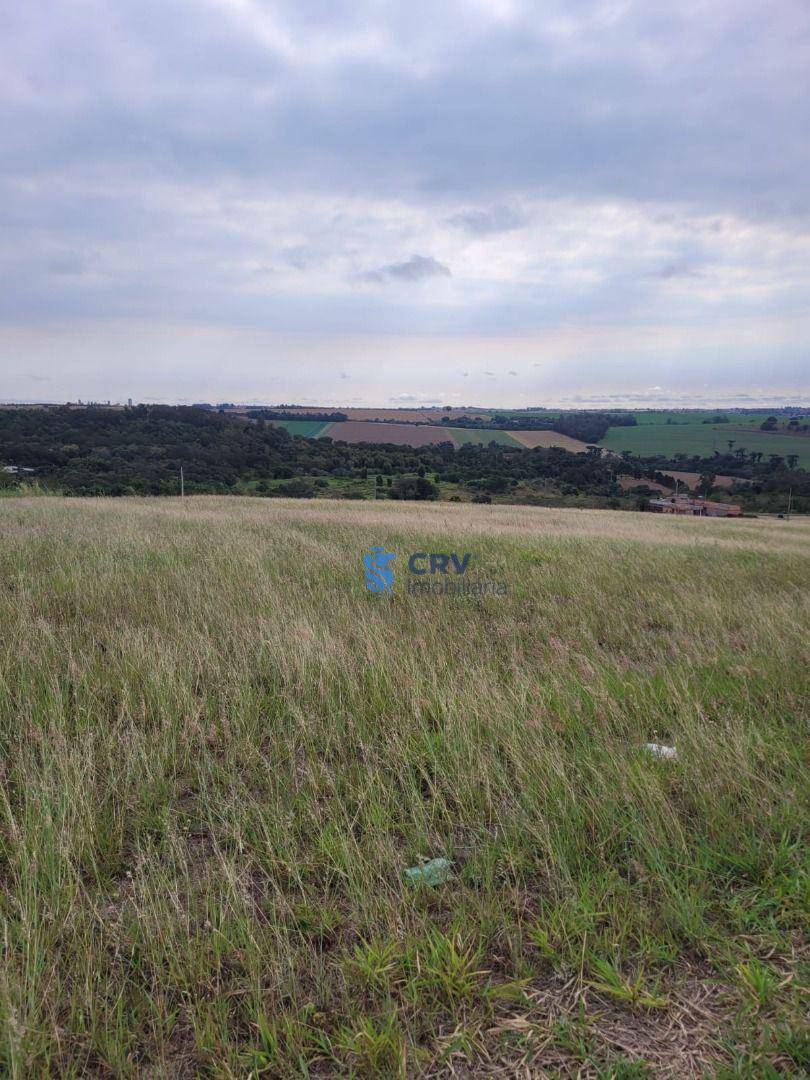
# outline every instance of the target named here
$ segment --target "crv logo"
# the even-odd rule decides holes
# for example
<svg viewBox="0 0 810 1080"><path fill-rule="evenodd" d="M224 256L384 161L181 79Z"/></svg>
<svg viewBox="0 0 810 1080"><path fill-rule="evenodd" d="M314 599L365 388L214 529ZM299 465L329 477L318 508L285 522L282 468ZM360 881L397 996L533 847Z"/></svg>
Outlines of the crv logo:
<svg viewBox="0 0 810 1080"><path fill-rule="evenodd" d="M419 575L440 573L445 574L449 573L451 564L455 573L461 575L465 573L470 564L471 558L471 553L466 553L460 558L456 552L450 554L417 552L411 555L408 562L408 568L411 573Z"/></svg>
<svg viewBox="0 0 810 1080"><path fill-rule="evenodd" d="M475 575L466 575L473 559L471 553L442 553L417 551L408 556L407 569L412 576L406 579L404 592L409 595L462 596L505 596L508 590L504 581L483 580ZM377 594L392 594L394 590L394 570L391 564L397 557L396 553L388 550L382 546L373 546L363 557L366 589Z"/></svg>

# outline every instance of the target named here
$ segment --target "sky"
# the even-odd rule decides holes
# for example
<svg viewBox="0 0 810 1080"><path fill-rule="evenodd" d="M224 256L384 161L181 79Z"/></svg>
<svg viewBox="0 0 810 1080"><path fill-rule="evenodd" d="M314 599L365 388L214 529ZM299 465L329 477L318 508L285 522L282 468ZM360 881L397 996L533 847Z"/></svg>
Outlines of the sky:
<svg viewBox="0 0 810 1080"><path fill-rule="evenodd" d="M699 405L810 404L810 3L802 0L552 0L542 3L513 0L290 0L32 0L0 9L0 400L218 401L350 405Z"/></svg>

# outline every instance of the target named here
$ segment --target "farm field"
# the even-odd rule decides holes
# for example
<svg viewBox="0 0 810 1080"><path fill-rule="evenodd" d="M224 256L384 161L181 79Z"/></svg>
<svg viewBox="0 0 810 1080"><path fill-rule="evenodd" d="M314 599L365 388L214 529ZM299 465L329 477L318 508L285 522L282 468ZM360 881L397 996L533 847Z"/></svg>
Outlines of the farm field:
<svg viewBox="0 0 810 1080"><path fill-rule="evenodd" d="M272 426L283 428L293 435L298 435L304 437L316 438L323 434L326 434L326 430L331 426L328 422L320 421L311 421L310 420L280 420L268 421Z"/></svg>
<svg viewBox="0 0 810 1080"><path fill-rule="evenodd" d="M515 447L521 445L514 437L514 433L496 429L478 430L470 428L450 428L451 436L455 446L459 446L468 444L488 446L492 441L499 445Z"/></svg>
<svg viewBox="0 0 810 1080"><path fill-rule="evenodd" d="M338 503L219 497L88 499L10 498L0 503L0 901L3 923L0 993L0 1069L5 1075L226 1076L794 1076L806 1071L807 733L810 521L673 519L627 513L446 504ZM411 595L406 590L408 552L470 552L472 573L507 583L505 596ZM364 587L361 557L373 544L396 552L394 593L375 596ZM446 880L418 886L404 872L434 857L450 859ZM677 746L677 759L661 760L643 748L647 741Z"/></svg>
<svg viewBox="0 0 810 1080"><path fill-rule="evenodd" d="M599 445L617 452L628 450L637 455L671 454L682 453L692 455L711 456L715 448L723 453L728 449L728 440L734 440L734 449L743 448L750 452L762 452L766 457L772 454L797 454L800 467L810 467L810 440L805 437L763 432L752 424L750 431L739 428L730 431L731 425L707 425L696 423L692 424L640 424L635 427L611 427Z"/></svg>
<svg viewBox="0 0 810 1080"><path fill-rule="evenodd" d="M717 410L686 413L673 412L651 413L640 411L635 413L638 423L636 427L611 427L600 443L603 448L618 453L626 449L637 455L676 454L711 456L715 449L725 452L731 439L736 448L762 452L765 456L796 454L802 467L810 467L810 439L801 436L759 431L759 425L768 414L732 415L733 423L713 425L702 423L703 419L717 415ZM469 443L485 445L492 441L511 446L538 447L558 446L576 453L585 451L587 445L580 440L551 431L483 431L440 424L430 425L424 422L429 419L439 419L443 414L441 410L345 410L351 417L348 421L329 424L317 421L272 421L292 433L312 437L326 436L351 442L391 442L401 445L422 446L449 439L456 447ZM375 424L371 415L401 419L401 424Z"/></svg>
<svg viewBox="0 0 810 1080"><path fill-rule="evenodd" d="M559 446L574 452L584 452L586 444L561 434L547 431L511 432L495 429L480 430L443 425L379 423L355 420L332 422L284 420L271 422L274 426L283 427L292 434L315 438L323 436L352 443L388 443L418 447L450 440L456 447L467 444L486 445L492 442L507 446L536 447Z"/></svg>
<svg viewBox="0 0 810 1080"><path fill-rule="evenodd" d="M546 447L557 446L575 453L582 453L586 451L587 444L577 439L552 431L514 431L510 433L515 440L527 448Z"/></svg>
<svg viewBox="0 0 810 1080"><path fill-rule="evenodd" d="M638 425L664 425L669 426L699 423L717 416L727 416L731 423L717 425L718 430L735 424L739 426L753 426L757 427L771 414L766 410L755 413L740 413L718 407L713 409L681 411L677 410L647 411L643 410L634 412L635 417Z"/></svg>
<svg viewBox="0 0 810 1080"><path fill-rule="evenodd" d="M468 443L487 445L493 441L503 445L519 446L508 432L497 430L478 431L474 429L456 428L446 425L427 425L384 423L350 420L321 425L315 436L323 436L352 443L386 443L417 447L451 441L456 447ZM308 432L293 430L298 421L279 422L293 433L304 434Z"/></svg>
<svg viewBox="0 0 810 1080"><path fill-rule="evenodd" d="M386 443L416 447L434 444L444 441L453 441L450 429L445 426L366 422L349 420L332 423L322 434L326 435L336 441L340 440L352 443Z"/></svg>

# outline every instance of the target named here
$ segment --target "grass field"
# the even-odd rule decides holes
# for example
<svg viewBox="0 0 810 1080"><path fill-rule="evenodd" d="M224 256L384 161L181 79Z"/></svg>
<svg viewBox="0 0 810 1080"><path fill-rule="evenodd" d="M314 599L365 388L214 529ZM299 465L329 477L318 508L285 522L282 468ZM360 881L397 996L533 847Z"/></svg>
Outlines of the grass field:
<svg viewBox="0 0 810 1080"><path fill-rule="evenodd" d="M611 427L599 445L615 451L629 450L636 455L669 454L684 453L688 455L696 454L711 457L715 448L723 454L728 451L728 440L734 440L734 449L744 448L750 452L762 451L766 460L770 454L797 454L800 467L810 468L810 439L805 437L763 432L754 424L749 430L726 424L713 426L700 423L656 424L639 423L637 427Z"/></svg>
<svg viewBox="0 0 810 1080"><path fill-rule="evenodd" d="M323 434L328 434L327 429L332 425L328 422L307 420L281 420L277 421L270 421L273 427L281 427L287 430L290 434L305 437L316 438Z"/></svg>
<svg viewBox="0 0 810 1080"><path fill-rule="evenodd" d="M678 520L626 513L474 506L307 502L201 497L155 500L6 499L0 505L0 876L0 1073L11 1076L717 1076L797 1076L807 1073L807 736L810 522ZM507 582L507 596L424 596L405 591L408 552L472 552L471 572ZM397 552L395 593L375 596L364 588L360 556L375 543ZM436 856L453 860L449 881L415 887L404 870ZM660 760L641 747L649 741L677 746L677 760Z"/></svg>
<svg viewBox="0 0 810 1080"><path fill-rule="evenodd" d="M766 410L756 413L740 413L719 408L714 409L681 411L677 410L668 411L664 410L654 411L641 410L634 413L638 425L674 425L700 423L704 420L710 420L716 416L727 416L730 421L729 425L722 424L718 425L718 430L732 425L743 426L751 425L758 427L771 413Z"/></svg>

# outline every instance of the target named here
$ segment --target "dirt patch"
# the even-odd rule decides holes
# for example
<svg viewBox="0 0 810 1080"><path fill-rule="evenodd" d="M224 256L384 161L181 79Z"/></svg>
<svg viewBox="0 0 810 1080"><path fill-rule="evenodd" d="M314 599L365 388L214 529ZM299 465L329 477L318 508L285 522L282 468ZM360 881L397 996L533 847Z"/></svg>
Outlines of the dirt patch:
<svg viewBox="0 0 810 1080"><path fill-rule="evenodd" d="M696 472L676 471L667 469L662 471L666 475L671 476L691 488L695 487L700 481L701 474ZM725 475L719 475L715 477L715 487L729 489L737 478Z"/></svg>
<svg viewBox="0 0 810 1080"><path fill-rule="evenodd" d="M509 431L510 436L526 448L547 447L558 447L576 453L586 452L587 444L579 440L553 431L543 430L535 431Z"/></svg>
<svg viewBox="0 0 810 1080"><path fill-rule="evenodd" d="M666 1007L650 1011L621 1004L596 992L574 976L567 980L553 976L527 984L523 1007L516 1013L507 1007L497 1008L489 1026L479 1031L479 1044L485 1052L476 1060L457 1058L452 1069L437 1061L425 1071L429 1077L506 1076L592 1078L603 1076L619 1061L647 1067L651 1075L672 1080L693 1080L713 1073L728 1058L722 1040L728 1037L731 1019L738 1004L732 991L718 983L709 969L687 967L671 974L665 981ZM591 1060L586 1064L576 1043L576 1034L591 1045ZM445 1055L457 1032L449 1032L436 1048ZM791 1065L774 1055L773 1065ZM566 1028L574 1035L565 1039Z"/></svg>
<svg viewBox="0 0 810 1080"><path fill-rule="evenodd" d="M651 490L664 494L671 494L673 489L646 478L637 478L627 475L617 476L617 482L623 491L628 491L640 486L645 486Z"/></svg>

